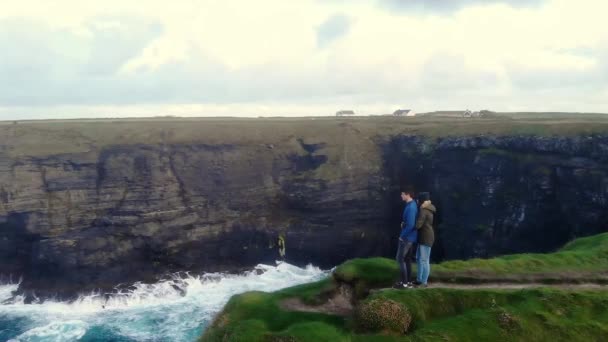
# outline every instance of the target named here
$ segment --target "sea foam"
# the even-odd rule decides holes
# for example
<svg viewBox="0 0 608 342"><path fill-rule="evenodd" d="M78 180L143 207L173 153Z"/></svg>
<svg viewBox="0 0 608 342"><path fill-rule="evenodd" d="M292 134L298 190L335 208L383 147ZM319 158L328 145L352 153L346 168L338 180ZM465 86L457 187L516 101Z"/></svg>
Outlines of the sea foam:
<svg viewBox="0 0 608 342"><path fill-rule="evenodd" d="M274 266L266 265L258 265L251 271L238 275L215 273L199 275L177 274L165 280L152 284L135 283L130 289L108 295L97 293L83 295L71 302L47 300L26 304L22 296L13 295L19 284L0 285L0 340L8 340L12 342L39 341L84 341L93 340L138 341L194 341L222 308L232 295L252 290L265 291L274 291L287 287L318 280L327 276L328 272L312 266L301 268L285 263L278 263Z"/></svg>

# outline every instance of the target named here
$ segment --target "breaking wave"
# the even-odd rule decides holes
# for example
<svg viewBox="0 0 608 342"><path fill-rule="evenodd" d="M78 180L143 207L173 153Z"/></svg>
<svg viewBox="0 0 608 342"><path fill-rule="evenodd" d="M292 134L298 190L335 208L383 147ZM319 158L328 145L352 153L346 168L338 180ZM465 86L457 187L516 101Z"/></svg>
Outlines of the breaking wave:
<svg viewBox="0 0 608 342"><path fill-rule="evenodd" d="M26 304L24 297L12 294L17 290L18 284L0 285L0 341L22 342L29 341L194 341L199 337L218 311L219 312L232 295L252 290L267 291L274 291L287 287L319 280L327 276L328 272L312 266L301 268L285 263L279 263L275 266L258 265L253 270L240 275L213 273L201 275L180 274L154 284L135 283L128 291L118 292L108 296L95 293L81 296L76 300L68 302L48 300Z"/></svg>

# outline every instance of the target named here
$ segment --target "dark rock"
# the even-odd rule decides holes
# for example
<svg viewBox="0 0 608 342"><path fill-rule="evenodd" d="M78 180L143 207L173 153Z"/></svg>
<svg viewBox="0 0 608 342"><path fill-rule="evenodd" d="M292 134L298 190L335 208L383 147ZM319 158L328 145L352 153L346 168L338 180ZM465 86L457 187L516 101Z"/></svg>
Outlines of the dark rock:
<svg viewBox="0 0 608 342"><path fill-rule="evenodd" d="M265 271L261 269L255 269L255 274L257 275L261 275L265 273Z"/></svg>
<svg viewBox="0 0 608 342"><path fill-rule="evenodd" d="M608 141L604 136L591 139L558 137L481 137L443 138L431 151L426 150L421 139L417 137L396 137L385 146L385 169L395 192L398 185L410 185L419 190L429 190L439 210L437 229L439 236L438 243L433 250L435 260L494 256L507 253L552 251L577 236L595 234L608 230L608 213L603 209L608 202L608 157L597 148ZM395 204L394 213L398 212L399 206ZM397 224L398 216L392 224Z"/></svg>
<svg viewBox="0 0 608 342"><path fill-rule="evenodd" d="M261 263L272 263L280 259L278 237L285 237L285 261L299 265L311 263L328 268L354 257L394 256L402 206L399 200L400 185L430 191L437 208L437 242L432 253L434 260L479 257L518 252L542 252L554 250L572 238L608 231L608 138L603 136L553 137L509 136L476 136L444 138L433 141L416 135L377 139L373 154L346 153L346 147L321 142L305 143L302 139L269 148L266 144L234 145L177 144L112 146L100 151L35 157L0 157L0 274L23 276L22 289L41 295L67 295L96 289L111 290L119 283L158 281L161 276L178 271L206 272L243 270Z"/></svg>

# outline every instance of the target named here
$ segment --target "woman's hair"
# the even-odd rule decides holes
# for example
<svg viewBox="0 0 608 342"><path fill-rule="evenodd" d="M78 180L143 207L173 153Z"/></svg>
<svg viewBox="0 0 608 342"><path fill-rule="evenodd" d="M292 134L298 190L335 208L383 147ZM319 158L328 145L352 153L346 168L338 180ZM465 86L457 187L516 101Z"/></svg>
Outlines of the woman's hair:
<svg viewBox="0 0 608 342"><path fill-rule="evenodd" d="M420 202L420 204L424 203L426 201L431 200L430 193L426 192L422 192L418 194L418 199Z"/></svg>

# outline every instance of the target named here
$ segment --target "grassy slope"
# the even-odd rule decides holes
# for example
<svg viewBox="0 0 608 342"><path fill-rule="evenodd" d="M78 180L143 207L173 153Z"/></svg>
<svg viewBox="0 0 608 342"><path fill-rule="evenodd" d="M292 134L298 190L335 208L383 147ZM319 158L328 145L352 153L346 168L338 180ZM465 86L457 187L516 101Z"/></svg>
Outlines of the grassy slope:
<svg viewBox="0 0 608 342"><path fill-rule="evenodd" d="M375 258L349 261L335 269L334 278L270 293L253 292L233 297L201 341L411 341L514 340L538 341L559 340L599 340L608 333L608 294L604 291L570 291L550 289L498 290L493 289L461 290L438 288L406 291L388 290L373 293L362 300L359 305L374 300L392 300L405 306L411 315L413 323L407 336L376 331L360 331L358 320L317 313L287 312L280 308L279 303L286 298L297 297L312 304L336 285L336 280L350 282L363 293L366 289L385 286L396 279L396 268L392 260ZM457 273L479 268L499 274L513 273L520 274L550 274L554 269L567 281L572 269L584 268L589 271L608 269L608 233L573 241L556 253L515 255L486 260L475 260L460 262L448 262L435 266L433 272Z"/></svg>
<svg viewBox="0 0 608 342"><path fill-rule="evenodd" d="M290 312L284 311L279 308L280 301L286 298L297 297L309 302L325 289L331 287L331 281L327 279L319 282L297 286L273 293L251 292L232 297L225 307L223 311L216 319L212 328L208 330L203 341L221 341L228 335L230 341L262 341L269 331L279 332L283 330L298 329L298 322L322 325L329 327L344 327L346 320L336 316L314 313ZM324 332L325 337L328 332Z"/></svg>
<svg viewBox="0 0 608 342"><path fill-rule="evenodd" d="M482 282L529 282L533 281L546 283L561 282L608 282L608 233L578 239L568 244L555 253L545 254L520 254L510 255L489 259L473 259L465 261L450 261L432 266L431 281L471 283ZM355 282L359 280L370 282L369 286L374 287L389 286L397 278L398 270L396 263L392 259L378 258L358 259L351 260L339 266L335 272L335 276L342 280L349 282Z"/></svg>
<svg viewBox="0 0 608 342"><path fill-rule="evenodd" d="M372 296L369 300L377 298L394 300L405 305L411 313L414 325L408 339L425 341L430 340L451 340L455 341L476 340L496 341L503 340L536 341L563 340L599 340L608 333L608 295L604 292L583 291L579 292L539 289L512 291L490 290L463 290L434 289L427 291L414 291L408 292L393 290L381 292Z"/></svg>
<svg viewBox="0 0 608 342"><path fill-rule="evenodd" d="M313 313L285 312L279 308L278 303L283 295L257 293L250 293L233 298L218 321L223 321L225 325L215 324L200 341L462 341L477 340L490 341L513 340L518 341L583 340L600 341L608 332L608 296L605 292L595 291L572 292L552 289L512 290L473 290L429 289L408 291L390 290L379 292L365 300L390 299L403 304L410 311L414 324L406 336L376 331L358 331L357 320Z"/></svg>

